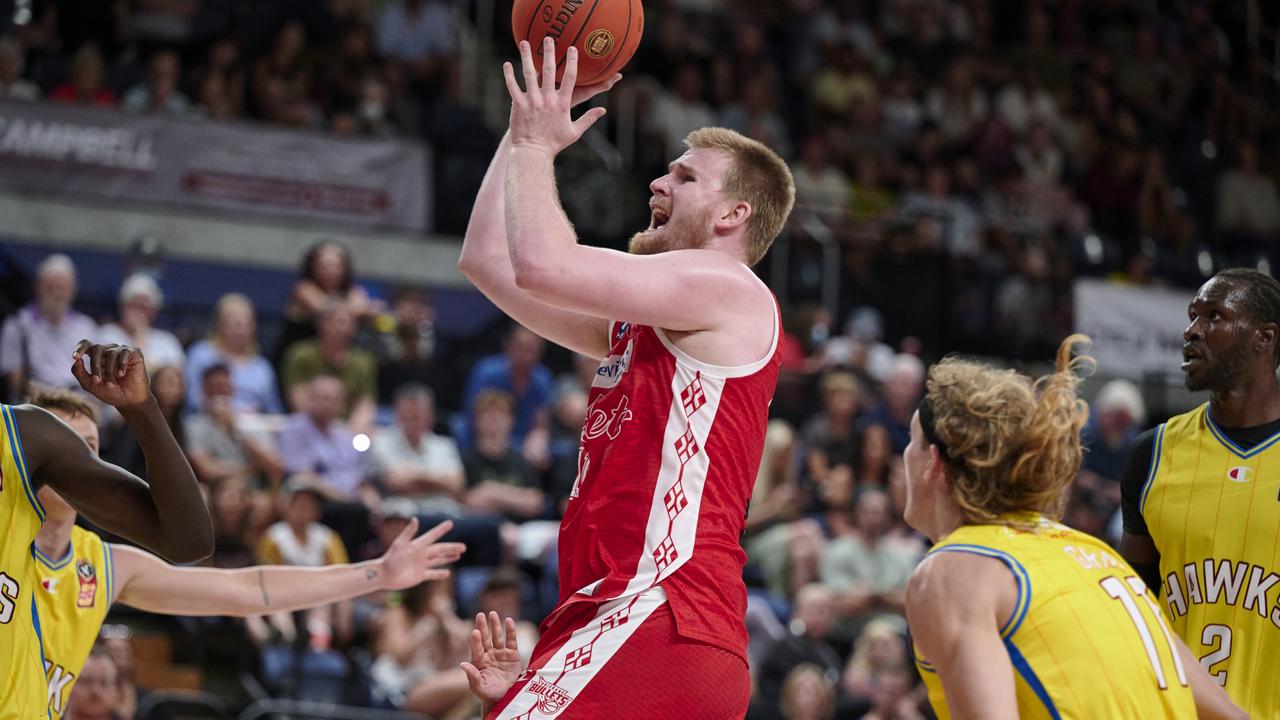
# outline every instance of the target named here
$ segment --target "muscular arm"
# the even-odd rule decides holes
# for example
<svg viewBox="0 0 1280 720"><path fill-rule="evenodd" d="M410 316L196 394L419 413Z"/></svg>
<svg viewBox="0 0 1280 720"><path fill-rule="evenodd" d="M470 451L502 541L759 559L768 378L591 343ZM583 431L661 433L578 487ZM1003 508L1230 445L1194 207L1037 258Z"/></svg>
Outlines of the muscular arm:
<svg viewBox="0 0 1280 720"><path fill-rule="evenodd" d="M146 459L148 484L122 468L102 462L73 430L48 411L30 405L13 408L31 478L38 484L48 483L94 524L131 540L174 562L195 562L208 556L213 550L212 523L192 470L153 397L149 399L136 408L121 408L121 413L137 438Z"/></svg>
<svg viewBox="0 0 1280 720"><path fill-rule="evenodd" d="M1131 447L1121 475L1121 508L1124 531L1119 548L1121 553L1152 591L1159 595L1161 588L1159 565L1160 555L1149 533L1141 508L1141 494L1150 472L1155 435L1155 430L1150 430L1138 436Z"/></svg>
<svg viewBox="0 0 1280 720"><path fill-rule="evenodd" d="M456 543L434 543L453 526L445 522L414 540L409 539L418 527L413 522L382 558L361 563L309 568L281 566L254 567L232 570L173 566L146 552L124 546L112 545L118 601L143 610L164 614L202 616L212 615L245 616L310 608L346 600L379 590L397 589L448 576L448 570L432 569L458 559L464 547Z"/></svg>
<svg viewBox="0 0 1280 720"><path fill-rule="evenodd" d="M575 351L597 359L608 355L608 320L554 307L538 299L517 285L509 254L505 213L504 185L511 149L509 133L503 137L479 190L464 239L459 268L486 296L508 315L541 336Z"/></svg>
<svg viewBox="0 0 1280 720"><path fill-rule="evenodd" d="M678 250L643 256L580 245L557 199L552 156L543 150L523 145L512 148L506 183L506 221L511 260L517 286L542 302L569 311L683 332L722 330L735 319L749 321L773 312L770 299L744 265L722 252L702 249Z"/></svg>
<svg viewBox="0 0 1280 720"><path fill-rule="evenodd" d="M973 554L945 552L928 557L914 573L907 587L906 612L916 645L939 674L952 719L1004 720L1017 718L1014 669L1000 636L1000 627L1011 614L1016 600L1016 586L1011 572L998 560Z"/></svg>

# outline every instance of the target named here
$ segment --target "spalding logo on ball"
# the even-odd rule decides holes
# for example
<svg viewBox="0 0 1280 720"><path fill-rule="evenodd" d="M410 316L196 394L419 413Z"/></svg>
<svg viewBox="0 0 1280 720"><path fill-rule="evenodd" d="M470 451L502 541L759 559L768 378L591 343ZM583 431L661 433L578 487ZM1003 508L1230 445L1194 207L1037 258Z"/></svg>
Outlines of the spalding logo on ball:
<svg viewBox="0 0 1280 720"><path fill-rule="evenodd" d="M643 33L643 10L640 0L515 0L512 18L513 35L517 43L526 39L532 46L535 65L541 70L541 45L545 37L550 36L556 41L557 80L563 76L565 54L570 46L578 47L578 85L588 85L603 81L620 71L635 53Z"/></svg>

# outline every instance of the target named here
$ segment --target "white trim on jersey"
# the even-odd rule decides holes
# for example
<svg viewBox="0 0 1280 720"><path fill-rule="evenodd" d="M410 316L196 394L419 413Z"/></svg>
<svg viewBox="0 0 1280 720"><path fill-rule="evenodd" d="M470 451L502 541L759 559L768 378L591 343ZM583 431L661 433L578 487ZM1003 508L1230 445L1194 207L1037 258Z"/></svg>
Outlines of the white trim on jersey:
<svg viewBox="0 0 1280 720"><path fill-rule="evenodd" d="M618 599L601 605L594 618L573 632L569 639L537 670L526 671L527 683L494 720L516 720L556 715L574 700L644 622L668 600L662 587L655 587L634 597Z"/></svg>
<svg viewBox="0 0 1280 720"><path fill-rule="evenodd" d="M775 355L780 339L781 318L776 302L773 302L773 332L770 348L759 360L745 365L733 366L722 366L705 363L694 358L676 346L661 328L655 327L653 329L661 343L676 359L678 365L683 364L703 373L721 378L739 378L749 376L763 369ZM768 292L768 288L761 281L761 286Z"/></svg>
<svg viewBox="0 0 1280 720"><path fill-rule="evenodd" d="M693 556L702 497L712 460L705 449L719 406L725 383L724 379L707 376L677 360L671 383L672 400L663 439L661 465L655 482L642 550L634 575L621 595L627 596L640 592L673 573Z"/></svg>

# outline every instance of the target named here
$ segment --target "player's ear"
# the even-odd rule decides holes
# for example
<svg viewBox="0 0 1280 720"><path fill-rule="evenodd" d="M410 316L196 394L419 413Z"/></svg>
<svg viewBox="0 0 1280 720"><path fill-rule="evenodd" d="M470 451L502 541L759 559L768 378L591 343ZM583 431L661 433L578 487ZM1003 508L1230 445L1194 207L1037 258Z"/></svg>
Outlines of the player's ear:
<svg viewBox="0 0 1280 720"><path fill-rule="evenodd" d="M752 209L749 203L742 201L736 201L731 205L727 206L716 223L718 227L728 230L744 225L749 219L752 213Z"/></svg>
<svg viewBox="0 0 1280 720"><path fill-rule="evenodd" d="M1255 331L1255 342L1254 347L1257 352L1264 352L1269 351L1274 353L1278 332L1280 329L1275 323L1266 323Z"/></svg>

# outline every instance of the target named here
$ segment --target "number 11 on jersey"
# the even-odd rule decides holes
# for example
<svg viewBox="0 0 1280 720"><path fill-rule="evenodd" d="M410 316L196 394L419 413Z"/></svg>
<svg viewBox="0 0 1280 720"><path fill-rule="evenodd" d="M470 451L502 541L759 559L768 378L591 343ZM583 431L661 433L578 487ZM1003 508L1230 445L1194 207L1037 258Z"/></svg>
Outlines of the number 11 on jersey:
<svg viewBox="0 0 1280 720"><path fill-rule="evenodd" d="M1174 666L1177 677L1182 686L1187 686L1188 682L1182 660L1158 607L1151 599L1143 582L1137 577L1127 577L1123 582L1119 577L1111 576L1100 581L1100 585L1110 597L1120 601L1134 623L1153 668L1158 685L1162 690L1167 689L1164 667L1159 657L1151 630L1138 605L1137 598L1143 598L1148 606L1155 621L1165 638Z"/></svg>

